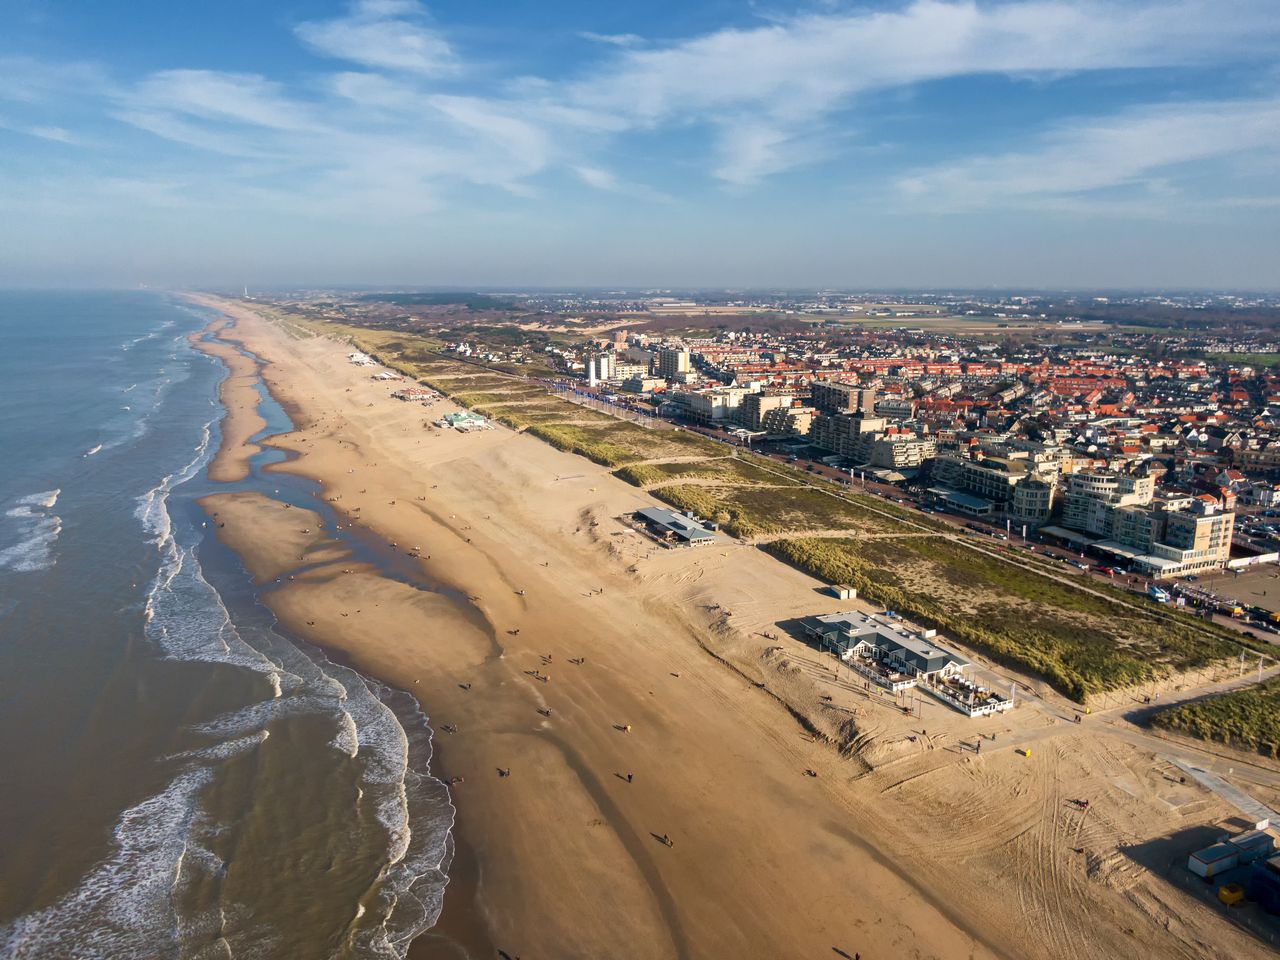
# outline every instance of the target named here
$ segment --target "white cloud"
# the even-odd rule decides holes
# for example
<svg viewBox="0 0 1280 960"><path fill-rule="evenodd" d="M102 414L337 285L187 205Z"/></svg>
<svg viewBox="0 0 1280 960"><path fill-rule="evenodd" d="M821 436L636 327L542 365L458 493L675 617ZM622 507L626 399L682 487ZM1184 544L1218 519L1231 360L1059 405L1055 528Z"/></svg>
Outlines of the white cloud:
<svg viewBox="0 0 1280 960"><path fill-rule="evenodd" d="M28 125L12 122L0 116L0 129L7 130L37 138L69 145L77 145L81 143L80 138L64 127L51 125Z"/></svg>
<svg viewBox="0 0 1280 960"><path fill-rule="evenodd" d="M291 131L316 130L322 127L309 106L286 94L281 86L260 76L203 70L169 70L152 74L126 98L135 108L160 110L223 123L243 124L272 130Z"/></svg>
<svg viewBox="0 0 1280 960"><path fill-rule="evenodd" d="M720 136L718 147L721 161L714 171L715 176L732 185L742 187L755 185L766 177L795 165L795 157L798 152L790 142L790 135L774 126L762 123L744 121L726 123Z"/></svg>
<svg viewBox="0 0 1280 960"><path fill-rule="evenodd" d="M78 138L68 130L59 126L35 126L25 130L29 135L39 138L71 145L78 143Z"/></svg>
<svg viewBox="0 0 1280 960"><path fill-rule="evenodd" d="M606 170L595 167L578 165L572 168L574 172L586 184L596 189L608 192L618 191L619 183L615 175Z"/></svg>
<svg viewBox="0 0 1280 960"><path fill-rule="evenodd" d="M979 157L916 171L900 179L898 185L903 194L922 203L953 208L1056 203L1065 198L1106 207L1093 196L1103 191L1136 190L1157 201L1177 198L1166 177L1182 165L1263 151L1280 151L1280 99L1270 99L1184 103L1128 110L1110 118L1071 122L1045 134L1033 149ZM1132 203L1134 198L1126 196L1119 203Z"/></svg>
<svg viewBox="0 0 1280 960"><path fill-rule="evenodd" d="M596 43L620 47L635 47L645 44L644 38L636 34L629 33L623 34L604 34L588 31L582 31L577 35L583 39Z"/></svg>
<svg viewBox="0 0 1280 960"><path fill-rule="evenodd" d="M949 77L983 74L1035 77L1089 70L1195 64L1273 43L1280 33L1280 21L1268 0L1237 0L1227 6L1208 0L1127 3L1102 0L1034 0L1024 3L979 3L968 0L916 0L894 11L807 15L753 29L726 29L662 48L629 51L568 90L572 102L625 117L635 124L650 126L673 121L705 123L722 132L720 155L732 150L745 136L724 118L750 122L756 128L740 158L718 164L719 175L735 183L749 182L812 159L797 149L782 163L775 147L786 140L810 132L838 112L854 108L858 95Z"/></svg>
<svg viewBox="0 0 1280 960"><path fill-rule="evenodd" d="M79 127L44 110L44 100L63 98L80 82L76 109L95 108L157 136L211 155L206 175L226 186L225 194L286 208L339 205L338 195L360 199L347 209L395 214L436 208L460 184L483 185L527 196L548 171L567 172L594 189L640 198L670 200L648 186L625 183L600 160L626 136L627 152L654 167L686 148L711 176L732 189L749 189L770 177L836 155L858 128L858 103L870 92L907 89L922 81L982 73L1045 79L1075 71L1221 62L1275 49L1280 19L1270 16L1272 0L1238 0L1225 4L1202 0L991 0L912 0L890 10L808 13L748 29L723 29L678 42L645 46L628 35L589 36L609 46L600 65L577 77L504 78L491 71L470 71L413 0L363 0L339 18L300 24L296 36L311 49L348 62L290 85L252 74L181 69L156 72L129 86L85 82L93 68L0 60L0 97L12 100L16 127L55 139L75 137ZM1082 121L1059 129L1028 150L923 169L903 178L900 189L937 203L981 203L1012 196L1044 208L1084 203L1083 194L1115 187L1140 188L1149 204L1162 177L1181 164L1254 150L1276 119L1257 104L1216 118L1213 104L1139 109L1110 121ZM442 74L473 78L465 94L438 89Z"/></svg>
<svg viewBox="0 0 1280 960"><path fill-rule="evenodd" d="M101 89L107 86L107 81L101 69L94 65L75 62L51 63L24 56L0 56L0 99L20 103L39 104L53 99L83 94L87 90Z"/></svg>
<svg viewBox="0 0 1280 960"><path fill-rule="evenodd" d="M347 15L332 20L303 22L296 27L296 35L308 46L318 53L374 68L430 76L452 73L458 68L458 61L450 45L440 33L427 25L425 8L413 0L355 0Z"/></svg>

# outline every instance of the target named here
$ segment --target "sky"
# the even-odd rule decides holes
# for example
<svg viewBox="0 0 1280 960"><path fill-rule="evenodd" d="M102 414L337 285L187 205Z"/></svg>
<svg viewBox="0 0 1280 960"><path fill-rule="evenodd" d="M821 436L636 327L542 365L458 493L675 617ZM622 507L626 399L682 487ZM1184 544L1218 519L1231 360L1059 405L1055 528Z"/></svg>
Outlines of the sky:
<svg viewBox="0 0 1280 960"><path fill-rule="evenodd" d="M583 0L226 0L201 4L154 0L0 0L0 286L362 286L531 287L1151 288L1280 289L1280 0L819 0L803 3L667 0L615 4Z"/></svg>

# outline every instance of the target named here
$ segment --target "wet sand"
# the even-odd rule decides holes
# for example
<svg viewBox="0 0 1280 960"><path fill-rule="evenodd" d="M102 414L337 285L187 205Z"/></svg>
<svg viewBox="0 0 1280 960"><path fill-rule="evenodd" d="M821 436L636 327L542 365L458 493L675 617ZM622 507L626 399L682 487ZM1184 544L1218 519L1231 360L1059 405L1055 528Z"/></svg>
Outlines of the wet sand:
<svg viewBox="0 0 1280 960"><path fill-rule="evenodd" d="M219 359L228 367L229 373L220 386L220 400L228 413L221 425L222 436L220 446L208 468L208 477L215 482L233 482L242 480L249 475L249 460L262 449L249 440L267 425L257 410L260 397L256 389L259 378L258 364L226 341L193 336L190 341L197 350ZM219 321L205 328L205 333L216 333L226 325Z"/></svg>
<svg viewBox="0 0 1280 960"><path fill-rule="evenodd" d="M961 764L939 750L919 773L871 774L868 765L815 739L777 698L707 651L723 643L716 631L731 609L737 622L764 624L850 605L818 596L819 583L742 544L664 552L618 519L653 500L593 464L503 428L463 435L429 426L447 406L427 410L388 398L393 388L345 362L346 346L323 338L293 339L240 304L209 300L237 320L223 335L265 359L261 376L295 421L295 432L266 442L297 456L272 468L315 480L344 522L386 552L377 568L349 559L339 543L263 535L282 513L279 504L243 499L221 503L219 534L263 581L293 574L263 596L287 630L340 653L350 663L419 697L436 732L433 774L464 780L453 787L460 852L440 926L414 943L414 957L510 956L576 958L908 956L947 958L1110 956L1134 948L1135 925L1155 953L1195 956L1185 936L1107 884L1080 886L1072 854L1056 828L1063 806L1055 771L1085 749L1060 745L1034 767L1010 751ZM798 667L782 679L816 701ZM902 783L928 784L904 800Z"/></svg>

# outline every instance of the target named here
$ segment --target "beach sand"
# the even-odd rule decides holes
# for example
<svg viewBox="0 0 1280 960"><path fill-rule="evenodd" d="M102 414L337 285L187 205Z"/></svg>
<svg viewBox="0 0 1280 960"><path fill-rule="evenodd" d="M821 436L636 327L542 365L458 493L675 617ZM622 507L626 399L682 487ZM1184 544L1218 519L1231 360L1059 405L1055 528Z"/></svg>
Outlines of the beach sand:
<svg viewBox="0 0 1280 960"><path fill-rule="evenodd" d="M1150 874L1115 863L1116 845L1230 812L1220 802L1196 792L1174 805L1141 747L1066 728L1050 716L1027 716L1027 735L1041 738L1034 764L1005 742L978 759L956 748L956 733L1008 731L1005 718L963 723L944 715L930 737L906 736L919 722L853 697L847 706L820 702L823 666L803 644L760 635L782 620L851 606L820 594L821 583L733 540L697 550L664 551L618 519L654 500L595 465L503 428L464 434L429 426L445 410L390 400L393 388L344 360L349 347L323 338L290 337L240 304L206 299L237 321L221 334L265 359L260 373L297 428L266 443L296 455L273 468L315 480L342 518L405 572L395 578L345 556L345 548L267 498L209 498L204 507L220 516L217 532L261 582L280 580L263 597L287 631L338 652L355 666L419 697L436 732L432 772L454 785L459 853L439 927L413 944L415 958L509 955L564 958L892 957L1026 957L1201 956L1210 942L1239 956L1262 956L1267 949ZM1097 812L1085 829L1065 800L1073 790L1091 790ZM838 735L853 720L868 742L839 751L812 730ZM1111 789L1103 769L1131 771L1134 788ZM232 443L219 452L237 466L246 456ZM243 424L223 436L252 436Z"/></svg>
<svg viewBox="0 0 1280 960"><path fill-rule="evenodd" d="M209 479L218 482L234 482L248 477L250 460L261 448L249 440L267 425L258 412L259 396L256 386L260 381L258 363L231 344L222 340L194 337L190 339L195 348L222 361L228 367L229 373L220 386L220 399L228 414L223 420L220 446L208 468ZM216 322L205 329L207 333L218 333L225 324Z"/></svg>

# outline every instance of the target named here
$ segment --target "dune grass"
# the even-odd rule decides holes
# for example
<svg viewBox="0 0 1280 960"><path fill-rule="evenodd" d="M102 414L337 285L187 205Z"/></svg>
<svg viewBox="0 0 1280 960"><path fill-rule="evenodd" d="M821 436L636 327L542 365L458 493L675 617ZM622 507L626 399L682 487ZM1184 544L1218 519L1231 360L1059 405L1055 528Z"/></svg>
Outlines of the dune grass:
<svg viewBox="0 0 1280 960"><path fill-rule="evenodd" d="M1151 720L1155 726L1198 738L1253 750L1275 759L1280 755L1280 678L1272 678L1266 682L1199 701L1176 706L1156 714Z"/></svg>
<svg viewBox="0 0 1280 960"><path fill-rule="evenodd" d="M1086 592L938 538L906 538L889 540L819 539L803 537L776 541L765 546L770 553L822 580L853 585L861 597L934 627L1005 664L1033 671L1069 698L1084 703L1088 696L1180 671L1202 667L1233 655L1239 647L1215 628L1188 620L1158 618L1141 610Z"/></svg>

